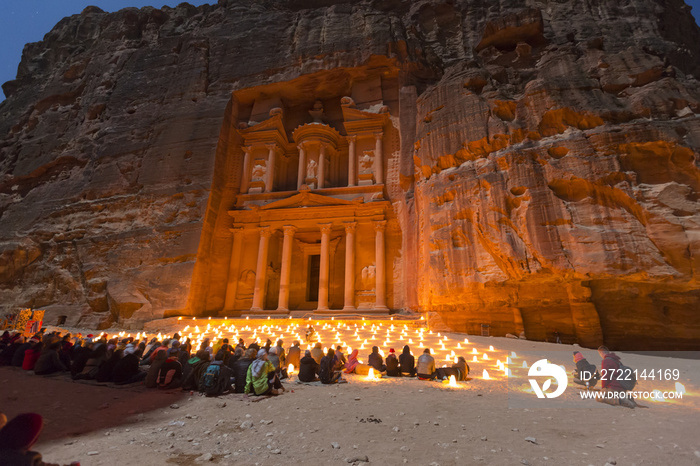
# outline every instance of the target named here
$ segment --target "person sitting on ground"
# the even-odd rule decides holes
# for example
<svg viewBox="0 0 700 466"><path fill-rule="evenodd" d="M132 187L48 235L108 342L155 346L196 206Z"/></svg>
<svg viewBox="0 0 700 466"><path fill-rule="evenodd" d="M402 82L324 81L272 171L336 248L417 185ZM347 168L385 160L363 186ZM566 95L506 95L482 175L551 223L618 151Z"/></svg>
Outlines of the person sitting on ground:
<svg viewBox="0 0 700 466"><path fill-rule="evenodd" d="M85 339L84 344L79 342L75 343L72 356L72 362L70 368L72 378L76 379L83 370L88 361L91 357L93 352L93 343L89 342Z"/></svg>
<svg viewBox="0 0 700 466"><path fill-rule="evenodd" d="M316 332L314 328L310 325L309 325L306 330L306 334L305 335L307 344L312 342L316 340Z"/></svg>
<svg viewBox="0 0 700 466"><path fill-rule="evenodd" d="M278 395L285 390L275 372L274 368L267 358L267 354L264 349L258 351L256 360L252 362L247 372L245 391L246 394L253 394L257 396L268 395Z"/></svg>
<svg viewBox="0 0 700 466"><path fill-rule="evenodd" d="M21 465L42 466L50 466L42 461L42 454L29 450L36 442L43 427L43 418L39 414L33 413L25 413L18 415L2 426L0 426L0 465L8 465L17 466ZM0 414L0 418L5 418L4 414Z"/></svg>
<svg viewBox="0 0 700 466"><path fill-rule="evenodd" d="M205 338L201 344L199 349L202 350L202 349L208 351L210 355L210 359L214 360L213 355L214 357L213 349L210 342L210 341L209 337Z"/></svg>
<svg viewBox="0 0 700 466"><path fill-rule="evenodd" d="M320 364L321 359L324 357L323 349L321 344L320 342L315 344L311 351L311 356L313 357L317 364Z"/></svg>
<svg viewBox="0 0 700 466"><path fill-rule="evenodd" d="M347 361L342 351L344 346L338 345L336 348L333 363L333 371L342 371L344 368Z"/></svg>
<svg viewBox="0 0 700 466"><path fill-rule="evenodd" d="M394 377L400 377L401 373L397 356L396 356L394 348L390 348L389 354L386 358L385 362L386 372L387 376Z"/></svg>
<svg viewBox="0 0 700 466"><path fill-rule="evenodd" d="M19 348L25 345L24 338L20 334L15 336L11 337L9 341L5 347L0 353L0 366L12 365L13 359ZM22 351L22 355L21 359L23 360L24 351L31 346L26 345ZM20 368L22 361L20 361Z"/></svg>
<svg viewBox="0 0 700 466"><path fill-rule="evenodd" d="M415 358L411 353L409 345L405 345L402 353L399 357L400 370L403 376L407 375L411 377L415 376Z"/></svg>
<svg viewBox="0 0 700 466"><path fill-rule="evenodd" d="M360 364L358 360L358 356L359 352L356 348L349 356L346 363L345 362L344 371L346 373L351 373L355 372L356 367Z"/></svg>
<svg viewBox="0 0 700 466"><path fill-rule="evenodd" d="M26 350L30 349L33 346L39 341L31 338L17 347L12 356L11 365L15 367L22 367Z"/></svg>
<svg viewBox="0 0 700 466"><path fill-rule="evenodd" d="M464 357L460 356L457 361L450 367L445 367L436 369L436 377L441 380L446 380L450 378L450 376L454 376L456 381L464 381L469 373L470 369Z"/></svg>
<svg viewBox="0 0 700 466"><path fill-rule="evenodd" d="M248 348L250 349L250 348L254 349L256 354L261 348L258 342L259 341L254 341L254 342L250 344Z"/></svg>
<svg viewBox="0 0 700 466"><path fill-rule="evenodd" d="M386 370L386 366L384 365L382 357L379 353L379 348L376 346L372 346L372 352L368 358L368 365L374 368L374 370L379 372L385 374Z"/></svg>
<svg viewBox="0 0 700 466"><path fill-rule="evenodd" d="M25 351L22 365L22 369L27 370L34 370L35 365L39 358L43 350L43 344L40 340L30 348Z"/></svg>
<svg viewBox="0 0 700 466"><path fill-rule="evenodd" d="M163 352L167 355L168 350L171 348L170 344L170 340L166 339L152 352L149 358L150 363L152 364L155 360L158 353Z"/></svg>
<svg viewBox="0 0 700 466"><path fill-rule="evenodd" d="M219 339L216 343L213 348L213 353L217 355L218 351L224 347L230 347L228 338L222 338L224 339ZM233 351L231 348L231 352Z"/></svg>
<svg viewBox="0 0 700 466"><path fill-rule="evenodd" d="M429 348L425 348L423 353L418 359L416 368L416 372L419 379L424 380L430 380L434 379L435 375L435 363L434 358L431 356L431 352Z"/></svg>
<svg viewBox="0 0 700 466"><path fill-rule="evenodd" d="M214 361L209 365L199 381L199 391L203 393L208 397L216 397L232 390L231 384L233 378L231 369L224 363L223 359L226 352L219 351L216 356Z"/></svg>
<svg viewBox="0 0 700 466"><path fill-rule="evenodd" d="M268 338L266 341L264 348L267 353L269 354L269 351L272 345L272 341Z"/></svg>
<svg viewBox="0 0 700 466"><path fill-rule="evenodd" d="M294 340L293 345L289 350L286 359L286 365L292 364L297 371L300 366L301 352L300 343L298 340Z"/></svg>
<svg viewBox="0 0 700 466"><path fill-rule="evenodd" d="M134 349L127 347L123 353L123 357L116 362L113 371L113 382L117 385L124 385L139 382L145 379L147 372L139 370L139 362L145 345L139 347Z"/></svg>
<svg viewBox="0 0 700 466"><path fill-rule="evenodd" d="M287 367L286 358L286 354L283 345L283 340L279 339L278 339L276 344L277 350L277 354L280 360L280 365L283 369Z"/></svg>
<svg viewBox="0 0 700 466"><path fill-rule="evenodd" d="M270 348L268 355L269 360L275 368L275 370L280 379L281 380L287 378L287 372L285 367L281 365L281 361L278 352L280 348L276 346Z"/></svg>
<svg viewBox="0 0 700 466"><path fill-rule="evenodd" d="M123 357L123 350L117 348L108 359L101 364L96 375L95 380L102 383L111 382L113 381L113 374L114 368L119 360Z"/></svg>
<svg viewBox="0 0 700 466"><path fill-rule="evenodd" d="M60 348L58 354L61 361L65 367L70 367L72 348L73 350L73 344L71 341L71 334L67 333L62 339L60 343Z"/></svg>
<svg viewBox="0 0 700 466"><path fill-rule="evenodd" d="M244 354L243 357L236 361L233 366L234 388L235 393L245 393L246 380L248 369L256 356L256 352L255 349L247 349Z"/></svg>
<svg viewBox="0 0 700 466"><path fill-rule="evenodd" d="M320 381L324 384L331 384L338 383L341 378L341 373L334 370L334 362L335 354L333 348L328 348L328 354L322 358L319 368L318 372Z"/></svg>
<svg viewBox="0 0 700 466"><path fill-rule="evenodd" d="M239 347L243 349L245 353L246 347L246 346L243 338L239 338L239 339L238 343L236 347L238 348Z"/></svg>
<svg viewBox="0 0 700 466"><path fill-rule="evenodd" d="M147 365L151 361L150 357L157 348L160 347L160 343L155 336L153 337L146 347L140 363L142 365Z"/></svg>
<svg viewBox="0 0 700 466"><path fill-rule="evenodd" d="M107 346L103 343L98 343L94 348L89 358L85 364L82 371L76 375L76 379L94 380L98 374L99 368L103 362L107 360Z"/></svg>
<svg viewBox="0 0 700 466"><path fill-rule="evenodd" d="M168 352L168 357L161 367L158 374L157 383L158 388L167 389L177 388L181 386L182 380L182 366L179 361L179 348L171 348Z"/></svg>
<svg viewBox="0 0 700 466"><path fill-rule="evenodd" d="M215 359L216 361L216 356L221 356L220 361L221 359L224 363L224 364L228 366L229 362L230 359L233 353L232 352L232 347L226 343L224 343L220 348L219 350L215 352Z"/></svg>
<svg viewBox="0 0 700 466"><path fill-rule="evenodd" d="M210 364L209 353L205 350L199 350L193 358L189 358L183 366L183 375L182 390L199 390L199 382L202 376Z"/></svg>
<svg viewBox="0 0 700 466"><path fill-rule="evenodd" d="M233 370L234 370L234 366L236 362L237 361L243 357L244 352L243 348L237 346L235 349L234 353L232 354L228 360L227 365Z"/></svg>
<svg viewBox="0 0 700 466"><path fill-rule="evenodd" d="M313 382L318 381L317 375L319 370L319 365L312 356L310 351L306 349L304 357L300 361L300 363L298 375L299 381L306 382Z"/></svg>
<svg viewBox="0 0 700 466"><path fill-rule="evenodd" d="M591 388L595 386L600 378L600 374L597 370L596 366L587 361L587 360L580 351L573 351L573 360L576 365L576 368L573 372L573 380L575 384L586 386L587 388Z"/></svg>
<svg viewBox="0 0 700 466"><path fill-rule="evenodd" d="M35 374L40 375L47 375L59 372L67 371L67 367L60 361L59 353L61 346L61 342L57 342L50 345L46 352L41 354L34 368Z"/></svg>
<svg viewBox="0 0 700 466"><path fill-rule="evenodd" d="M164 352L159 352L155 359L148 369L147 375L145 379L144 384L147 388L156 388L158 385L158 376L161 368L167 359L167 354Z"/></svg>
<svg viewBox="0 0 700 466"><path fill-rule="evenodd" d="M624 378L634 376L631 374L624 374L621 370L621 358L604 346L599 346L598 351L602 359L601 369L604 375L602 379L602 391L610 394L610 397L606 396L601 398L596 398L597 401L616 406L621 406L629 408L635 408L639 406L632 398L628 396L628 390L622 384Z"/></svg>

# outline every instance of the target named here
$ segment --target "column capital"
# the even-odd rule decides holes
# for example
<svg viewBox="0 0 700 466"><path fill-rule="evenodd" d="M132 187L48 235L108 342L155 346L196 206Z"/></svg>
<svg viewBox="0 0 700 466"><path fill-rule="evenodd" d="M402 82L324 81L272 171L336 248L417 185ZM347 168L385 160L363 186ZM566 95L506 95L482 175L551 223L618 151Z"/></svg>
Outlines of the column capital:
<svg viewBox="0 0 700 466"><path fill-rule="evenodd" d="M382 138L383 136L383 132L376 132L374 133L373 134L374 138L378 140Z"/></svg>
<svg viewBox="0 0 700 466"><path fill-rule="evenodd" d="M269 226L260 226L259 229L260 236L264 238L268 238L272 235L273 231L271 227Z"/></svg>
<svg viewBox="0 0 700 466"><path fill-rule="evenodd" d="M298 150L306 150L308 143L305 141L298 143L297 146Z"/></svg>
<svg viewBox="0 0 700 466"><path fill-rule="evenodd" d="M244 153L248 154L252 153L253 149L253 146L249 145L243 145L241 147Z"/></svg>
<svg viewBox="0 0 700 466"><path fill-rule="evenodd" d="M280 148L277 143L269 143L265 144L265 146L269 151L273 151L278 152Z"/></svg>
<svg viewBox="0 0 700 466"><path fill-rule="evenodd" d="M348 142L355 142L357 139L357 135L353 134L354 135L348 135L345 137Z"/></svg>
<svg viewBox="0 0 700 466"><path fill-rule="evenodd" d="M346 234L347 233L354 233L356 229L357 223L358 222L344 222L344 226Z"/></svg>
<svg viewBox="0 0 700 466"><path fill-rule="evenodd" d="M293 236L298 229L296 226L290 225L286 225L282 227L284 236Z"/></svg>
<svg viewBox="0 0 700 466"><path fill-rule="evenodd" d="M387 221L386 220L383 220L379 221L373 221L373 226L375 231L377 232L382 231L382 233L385 229Z"/></svg>
<svg viewBox="0 0 700 466"><path fill-rule="evenodd" d="M244 228L240 227L232 227L234 228L230 228L229 230L235 238L236 235L237 236L244 234Z"/></svg>
<svg viewBox="0 0 700 466"><path fill-rule="evenodd" d="M322 234L329 234L331 231L332 227L332 223L321 223L317 225L321 228L320 229Z"/></svg>

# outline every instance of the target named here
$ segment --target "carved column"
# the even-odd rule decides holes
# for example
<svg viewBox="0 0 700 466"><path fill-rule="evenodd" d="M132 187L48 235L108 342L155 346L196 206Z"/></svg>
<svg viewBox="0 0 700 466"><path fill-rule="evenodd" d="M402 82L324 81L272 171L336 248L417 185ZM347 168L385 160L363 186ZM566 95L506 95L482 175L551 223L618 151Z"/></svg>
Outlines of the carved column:
<svg viewBox="0 0 700 466"><path fill-rule="evenodd" d="M241 177L240 192L243 193L247 193L249 188L250 177L250 173L251 167L250 167L252 155L252 147L248 146L243 146L242 148L245 154L244 159L243 168L243 172Z"/></svg>
<svg viewBox="0 0 700 466"><path fill-rule="evenodd" d="M321 231L321 241L320 262L319 281L318 304L318 310L323 311L328 310L329 275L330 249L330 234L332 225L330 222L325 224L319 224Z"/></svg>
<svg viewBox="0 0 700 466"><path fill-rule="evenodd" d="M300 190L302 185L305 183L306 173L306 157L304 144L298 144L299 155L298 176L297 190Z"/></svg>
<svg viewBox="0 0 700 466"><path fill-rule="evenodd" d="M292 249L292 242L294 234L297 228L293 226L284 226L283 229L284 234L282 256L280 280L280 285L277 311L288 311L290 277Z"/></svg>
<svg viewBox="0 0 700 466"><path fill-rule="evenodd" d="M386 283L385 260L385 244L384 233L386 225L386 220L372 222L376 233L375 240L376 268L375 267L376 277L375 304L375 309L388 309L386 305Z"/></svg>
<svg viewBox="0 0 700 466"><path fill-rule="evenodd" d="M267 144L266 147L268 148L267 173L265 192L272 192L274 189L274 183L275 169L277 146L274 144Z"/></svg>
<svg viewBox="0 0 700 466"><path fill-rule="evenodd" d="M264 227L260 227L260 238L256 272L253 301L250 311L262 311L264 303L267 266L267 262L269 243L269 239L272 233L272 231L268 225Z"/></svg>
<svg viewBox="0 0 700 466"><path fill-rule="evenodd" d="M355 254L354 250L355 244L355 238L356 222L345 222L346 242L345 265L345 277L344 300L344 304L343 311L355 311L356 309L354 304L355 292L354 286L355 280Z"/></svg>
<svg viewBox="0 0 700 466"><path fill-rule="evenodd" d="M227 288L225 298L224 311L232 311L235 307L235 301L237 290L238 278L240 271L240 259L242 246L243 232L242 228L233 228L230 230L233 234L233 243L229 269Z"/></svg>
<svg viewBox="0 0 700 466"><path fill-rule="evenodd" d="M383 164L382 141L382 133L381 132L377 133L374 133L375 141L375 152L374 167L376 184L383 184Z"/></svg>
<svg viewBox="0 0 700 466"><path fill-rule="evenodd" d="M355 135L347 136L349 146L348 163L348 187L352 187L356 185L356 168L357 164L356 157L356 141L357 137Z"/></svg>
<svg viewBox="0 0 700 466"><path fill-rule="evenodd" d="M326 152L325 145L321 142L319 151L318 180L317 184L319 189L325 187L325 172L326 166L325 168L326 163L325 156Z"/></svg>

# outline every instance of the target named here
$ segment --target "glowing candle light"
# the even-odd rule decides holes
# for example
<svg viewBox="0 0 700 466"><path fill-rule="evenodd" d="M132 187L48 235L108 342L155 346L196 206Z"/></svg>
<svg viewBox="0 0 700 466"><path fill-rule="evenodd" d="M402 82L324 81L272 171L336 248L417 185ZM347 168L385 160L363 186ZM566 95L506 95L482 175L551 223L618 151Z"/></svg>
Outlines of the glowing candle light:
<svg viewBox="0 0 700 466"><path fill-rule="evenodd" d="M465 344L469 344L469 340L466 338L465 337L464 342Z"/></svg>
<svg viewBox="0 0 700 466"><path fill-rule="evenodd" d="M483 360L489 360L488 354L486 353L484 353L482 357Z"/></svg>
<svg viewBox="0 0 700 466"><path fill-rule="evenodd" d="M473 360L471 361L475 362L478 362L478 359L476 355L474 357L473 355Z"/></svg>
<svg viewBox="0 0 700 466"><path fill-rule="evenodd" d="M287 371L288 371L288 375L292 375L294 371L294 366L293 364L289 364Z"/></svg>
<svg viewBox="0 0 700 466"><path fill-rule="evenodd" d="M494 347L492 345L490 346L489 347L489 351L494 351Z"/></svg>
<svg viewBox="0 0 700 466"><path fill-rule="evenodd" d="M506 364L512 364L512 361L510 357L507 357L506 360Z"/></svg>
<svg viewBox="0 0 700 466"><path fill-rule="evenodd" d="M526 361L523 361L522 368L528 368L528 365Z"/></svg>
<svg viewBox="0 0 700 466"><path fill-rule="evenodd" d="M490 377L486 369L484 369L482 374L482 378L485 380L490 380Z"/></svg>
<svg viewBox="0 0 700 466"><path fill-rule="evenodd" d="M472 353L474 354L478 354L478 352L476 348L473 348L473 349Z"/></svg>
<svg viewBox="0 0 700 466"><path fill-rule="evenodd" d="M457 386L456 379L454 375L451 375L449 379L448 386L454 388L458 387Z"/></svg>
<svg viewBox="0 0 700 466"><path fill-rule="evenodd" d="M375 380L375 378L374 369L371 367L370 366L368 374L366 378L368 380Z"/></svg>
<svg viewBox="0 0 700 466"><path fill-rule="evenodd" d="M676 382L675 385L675 389L676 393L685 394L686 394L686 390L684 386L684 385L679 382Z"/></svg>

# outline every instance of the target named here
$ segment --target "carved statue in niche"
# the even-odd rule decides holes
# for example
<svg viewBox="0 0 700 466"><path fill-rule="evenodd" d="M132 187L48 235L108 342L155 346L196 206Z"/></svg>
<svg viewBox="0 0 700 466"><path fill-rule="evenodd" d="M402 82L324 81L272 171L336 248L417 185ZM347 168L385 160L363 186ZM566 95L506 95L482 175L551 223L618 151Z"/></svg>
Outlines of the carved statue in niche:
<svg viewBox="0 0 700 466"><path fill-rule="evenodd" d="M236 295L236 299L243 300L252 299L254 293L255 279L255 271L247 269L242 271L238 283Z"/></svg>
<svg viewBox="0 0 700 466"><path fill-rule="evenodd" d="M363 155L359 159L360 173L371 173L373 169L374 155L374 151L369 150L367 151L363 151Z"/></svg>
<svg viewBox="0 0 700 466"><path fill-rule="evenodd" d="M252 173L252 181L263 181L266 172L266 168L264 165L260 164L256 164L253 168Z"/></svg>
<svg viewBox="0 0 700 466"><path fill-rule="evenodd" d="M362 286L364 290L374 290L376 285L376 269L375 265L365 266L362 270L361 274L362 282Z"/></svg>
<svg viewBox="0 0 700 466"><path fill-rule="evenodd" d="M317 175L317 163L313 160L309 160L308 164L307 165L307 179L315 179Z"/></svg>
<svg viewBox="0 0 700 466"><path fill-rule="evenodd" d="M312 110L309 110L309 113L313 119L313 123L324 123L323 118L324 120L324 111L322 102L319 100L317 100L314 105Z"/></svg>

